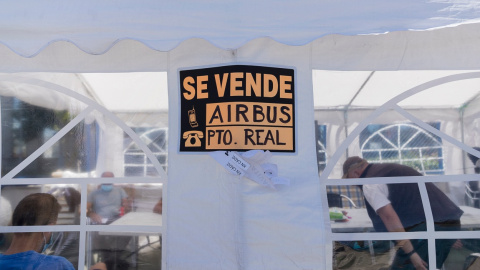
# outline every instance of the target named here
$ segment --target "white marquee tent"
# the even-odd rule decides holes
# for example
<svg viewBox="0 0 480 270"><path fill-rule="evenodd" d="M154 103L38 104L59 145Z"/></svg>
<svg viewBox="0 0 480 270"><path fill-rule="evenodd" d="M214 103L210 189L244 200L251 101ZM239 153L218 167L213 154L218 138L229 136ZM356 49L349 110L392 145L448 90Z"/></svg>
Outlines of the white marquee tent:
<svg viewBox="0 0 480 270"><path fill-rule="evenodd" d="M122 147L123 133L128 134L146 154L158 173L156 177L118 178L115 183L163 183L163 226L126 226L105 230L162 232L162 269L332 269L332 241L416 238L418 234L332 233L326 194L327 186L356 184L341 179L341 166L346 157L363 153L356 139L368 124L413 123L443 139L444 175L406 181L447 183L461 181L462 185L452 185L451 189L463 187L463 181L477 181L467 154L480 156L471 146L480 146L480 22L480 4L473 0L397 1L229 1L121 1L111 2L85 1L68 3L51 0L46 1L6 1L0 11L0 90L1 96L14 96L28 103L57 110L70 110L76 121L97 122L102 129L97 170L108 168L120 171L123 164ZM182 142L180 126L180 69L242 64L292 68L295 72L295 151L291 153L274 153L270 161L278 166L278 176L290 179L290 184L271 190L247 179L231 175L206 153L183 153L178 150ZM161 165L131 127L168 127L168 178ZM319 178L314 122L326 127L326 163ZM44 146L0 180L0 186L19 184L14 176L49 147ZM426 234L430 244L438 237L480 238L475 231L463 231L454 236L430 230ZM106 229L87 225L83 216L79 225L61 226L53 230L78 231L82 237L89 231ZM86 194L86 185L102 183L99 178L73 178ZM65 179L21 179L32 184L64 183ZM83 267L88 242L80 238L79 267ZM0 232L14 232L20 229L1 226ZM431 247L429 264L433 267L435 250ZM439 122L438 133L426 123ZM86 196L82 196L81 208L86 207Z"/></svg>

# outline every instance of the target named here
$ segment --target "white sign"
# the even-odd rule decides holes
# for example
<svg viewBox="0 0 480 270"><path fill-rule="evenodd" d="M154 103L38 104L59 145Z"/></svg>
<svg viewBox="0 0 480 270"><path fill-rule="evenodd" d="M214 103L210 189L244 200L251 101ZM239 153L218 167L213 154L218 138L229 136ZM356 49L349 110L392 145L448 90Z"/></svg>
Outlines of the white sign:
<svg viewBox="0 0 480 270"><path fill-rule="evenodd" d="M244 176L263 186L266 186L275 189L275 185L289 185L290 183L289 179L278 177L278 170L277 165L265 162L270 159L272 155L269 151L253 150L245 152L241 155L233 151L220 151L210 152L211 156L228 171L234 175L242 177Z"/></svg>
<svg viewBox="0 0 480 270"><path fill-rule="evenodd" d="M239 176L243 176L245 175L245 171L249 169L251 165L247 162L239 155L235 152L231 151L217 151L215 152L211 152L210 155L219 163L226 169L233 174Z"/></svg>

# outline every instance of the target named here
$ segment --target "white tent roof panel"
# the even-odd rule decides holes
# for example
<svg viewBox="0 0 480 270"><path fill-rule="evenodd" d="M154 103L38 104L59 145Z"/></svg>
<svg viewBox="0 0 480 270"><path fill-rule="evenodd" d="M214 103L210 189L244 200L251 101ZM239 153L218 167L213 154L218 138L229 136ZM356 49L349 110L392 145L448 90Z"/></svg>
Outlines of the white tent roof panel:
<svg viewBox="0 0 480 270"><path fill-rule="evenodd" d="M335 107L347 105L353 98L355 94L361 87L371 72L369 71L346 72L338 71L324 71L314 70L312 75L313 79L313 86L315 90L314 101L315 107ZM344 79L347 74L348 79Z"/></svg>
<svg viewBox="0 0 480 270"><path fill-rule="evenodd" d="M436 107L442 107L459 108L468 103L472 99L476 97L480 94L480 79L471 79L469 80L457 81L435 87L412 96L399 103L400 106L407 107L425 107L429 108Z"/></svg>
<svg viewBox="0 0 480 270"><path fill-rule="evenodd" d="M378 107L398 95L414 87L432 80L451 75L467 72L467 71L430 70L424 71L377 71L372 73L371 71L325 71L315 70L313 73L315 100L315 108L326 108L345 107L349 105L352 107ZM404 107L431 108L439 107L448 108L458 108L477 96L480 92L480 79L469 79L440 85L424 91L402 101L399 104Z"/></svg>
<svg viewBox="0 0 480 270"><path fill-rule="evenodd" d="M380 106L392 98L414 87L432 80L453 74L461 73L461 71L384 71L380 72L376 72L369 81L353 103L352 106ZM447 91L452 88L449 83L448 85L442 85L433 90L427 91L437 91L437 89L444 89L443 92L451 92L450 96L457 96L449 98L443 95L432 95L427 99L420 99L417 97L406 100L400 104L407 107L419 106L434 106L457 107L470 99L472 95L467 93L461 95L456 91ZM478 84L476 81L456 82L455 84L461 84L468 89L476 91L480 89L475 89ZM423 104L419 104L419 100L423 100Z"/></svg>
<svg viewBox="0 0 480 270"><path fill-rule="evenodd" d="M249 41L259 37L270 37L279 42L290 45L302 45L328 34L340 34L347 35L381 33L414 29L428 29L478 19L480 12L480 4L474 0L419 0L394 1L372 0L358 2L345 0L333 1L304 0L300 2L294 1L224 1L215 0L201 1L188 0L180 1L159 1L145 0L132 2L127 0L121 0L114 3L90 0L67 2L57 0L37 1L15 1L11 0L3 2L0 12L0 42L19 54L25 56L35 55L48 45L56 41L69 41L88 53L102 54L120 40L131 39L140 41L154 49L164 51L174 48L184 40L195 37L202 38L222 48L238 48Z"/></svg>
<svg viewBox="0 0 480 270"><path fill-rule="evenodd" d="M155 112L168 110L167 77L166 72L134 72L132 73L83 73L82 76L94 92L98 102L111 111L116 112L136 112L155 111Z"/></svg>

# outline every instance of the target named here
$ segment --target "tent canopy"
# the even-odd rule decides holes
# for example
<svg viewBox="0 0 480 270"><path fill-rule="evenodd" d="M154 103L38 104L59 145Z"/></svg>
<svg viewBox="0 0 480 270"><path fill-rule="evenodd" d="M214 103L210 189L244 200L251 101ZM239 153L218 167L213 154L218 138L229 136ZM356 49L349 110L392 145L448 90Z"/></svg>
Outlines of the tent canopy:
<svg viewBox="0 0 480 270"><path fill-rule="evenodd" d="M167 77L165 72L141 72L139 73L85 73L81 74L82 78L91 90L92 95L95 95L94 100L111 111L116 112L132 112L136 113L147 112L159 112L168 110ZM131 89L136 89L133 94Z"/></svg>
<svg viewBox="0 0 480 270"><path fill-rule="evenodd" d="M162 233L162 269L332 269L332 243L336 241L392 238L383 234L364 233L352 234L332 233L326 194L327 185L342 184L341 164L347 154L362 153L357 139L361 129L370 123L381 124L405 120L444 136L442 142L449 144L438 158L447 159L445 173L429 180L435 182L468 181L472 179L465 162L466 153L479 155L469 146L480 145L479 99L480 41L480 3L474 0L340 1L197 1L128 1L102 2L90 0L67 3L59 0L21 2L9 0L3 4L0 13L0 89L2 95L13 95L28 102L55 109L71 109L72 103L77 114L69 128L96 112L95 119L104 121L96 136L98 156L96 169L115 168L121 171L126 163L124 142L135 141L135 151L145 164L162 173L138 176L113 181L133 183L164 183L162 228L127 226L116 230ZM180 152L180 146L186 146L187 132L181 133L181 119L180 70L241 64L294 69L295 84L294 118L294 153L273 153L271 160L278 168L278 175L290 179L290 184L271 191L252 181L232 175L205 153ZM154 155L148 136L143 140L131 128L140 126L161 127L157 137L168 138L168 150L163 144ZM319 177L317 129L314 122L325 126L324 172ZM395 104L387 104L389 100L433 80L443 82ZM25 167L62 136L60 131L20 164ZM102 184L102 178L73 179L82 185L82 206L86 206L87 184ZM83 236L79 242L79 268L83 268L88 244ZM16 168L0 180L0 186L17 184L12 176L22 168ZM83 235L90 231L82 215L81 224L63 230L78 230ZM44 184L52 179L22 179L22 184ZM430 243L443 236L431 230L424 235ZM440 130L432 130L425 122L438 119ZM413 239L419 235L409 233L395 236L399 239ZM166 161L168 151L168 180L159 160ZM459 232L458 237L472 238L473 232ZM435 258L431 255L429 265L435 265ZM346 117L345 111L358 110ZM109 225L103 230L115 232ZM45 97L43 91L54 93ZM456 178L448 178L448 174L455 174ZM168 119L168 133L164 130Z"/></svg>
<svg viewBox="0 0 480 270"><path fill-rule="evenodd" d="M265 2L251 1L220 1L216 0L202 1L187 0L183 1L156 1L146 0L133 2L125 0L118 1L114 4L90 0L67 3L57 0L49 0L41 3L34 1L20 3L16 1L10 0L5 2L0 13L0 43L20 55L27 57L35 56L47 47L59 41L69 41L81 50L91 54L104 54L118 42L127 39L136 40L155 50L166 51L170 50L189 38L202 38L221 48L237 48L256 38L269 37L281 43L291 45L304 45L325 35L334 34L350 35L384 33L394 31L421 30L474 21L480 16L480 4L476 1L440 0L428 1L424 0L392 1L370 0L359 3L347 0L335 1L324 1L306 0L299 2L283 1Z"/></svg>
<svg viewBox="0 0 480 270"><path fill-rule="evenodd" d="M380 106L401 93L414 87L432 80L451 75L469 71L434 70L408 71L325 71L313 70L314 92L315 99L314 102L316 109L326 109L330 108L335 109L374 108ZM480 94L480 79L472 79L468 80L458 81L440 85L418 94L399 103L402 107L409 108L454 108L459 109L467 105Z"/></svg>

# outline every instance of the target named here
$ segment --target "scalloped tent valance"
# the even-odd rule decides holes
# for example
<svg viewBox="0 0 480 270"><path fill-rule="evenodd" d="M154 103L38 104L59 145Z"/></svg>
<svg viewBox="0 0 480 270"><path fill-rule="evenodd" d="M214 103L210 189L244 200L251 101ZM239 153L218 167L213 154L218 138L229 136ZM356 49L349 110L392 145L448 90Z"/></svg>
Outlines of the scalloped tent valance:
<svg viewBox="0 0 480 270"><path fill-rule="evenodd" d="M431 1L408 0L399 2L395 1L370 0L361 2L344 0L336 1L317 1L313 0L295 1L222 1L218 0L200 1L187 0L181 1L130 1L124 0L112 2L91 0L68 2L57 0L40 1L3 1L0 13L0 43L19 55L30 58L58 41L67 41L89 54L104 54L120 41L129 39L139 41L149 48L160 51L169 51L190 38L202 38L222 49L236 49L256 38L267 37L287 45L303 45L330 34L352 35L381 33L410 30L423 30L474 21L480 17L480 4L476 1L437 0Z"/></svg>
<svg viewBox="0 0 480 270"><path fill-rule="evenodd" d="M480 69L480 55L477 50L480 46L480 22L477 22L422 31L401 31L382 34L349 36L341 35L326 35L301 46L291 47L303 47L310 52L310 62L313 69L330 70L430 70L463 70ZM187 48L198 51L219 49L228 54L235 54L236 51L254 47L258 44L282 44L269 38L256 38L235 49L220 49L206 39L191 38L181 42L178 46L168 51L161 51L149 48L148 44L132 39L126 39L108 45L108 49L100 54L90 54L82 50L79 44L63 41L52 42L31 57L25 57L18 54L5 45L0 44L0 54L2 58L0 65L0 72L20 72L35 71L54 72L58 71L67 72L118 72L141 71L167 71L172 52ZM33 38L32 44L36 43Z"/></svg>

